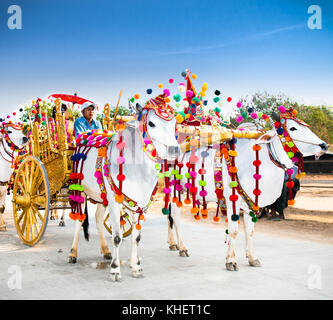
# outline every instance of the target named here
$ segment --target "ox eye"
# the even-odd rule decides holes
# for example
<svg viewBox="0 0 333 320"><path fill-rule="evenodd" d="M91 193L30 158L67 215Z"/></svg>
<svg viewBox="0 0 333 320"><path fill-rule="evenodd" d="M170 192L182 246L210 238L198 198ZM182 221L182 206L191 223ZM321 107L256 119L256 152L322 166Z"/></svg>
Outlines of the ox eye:
<svg viewBox="0 0 333 320"><path fill-rule="evenodd" d="M149 121L148 124L150 127L155 127L155 124L153 122Z"/></svg>
<svg viewBox="0 0 333 320"><path fill-rule="evenodd" d="M294 131L298 130L294 127L290 128L291 131Z"/></svg>
<svg viewBox="0 0 333 320"><path fill-rule="evenodd" d="M7 133L10 134L13 132L9 130L8 129Z"/></svg>

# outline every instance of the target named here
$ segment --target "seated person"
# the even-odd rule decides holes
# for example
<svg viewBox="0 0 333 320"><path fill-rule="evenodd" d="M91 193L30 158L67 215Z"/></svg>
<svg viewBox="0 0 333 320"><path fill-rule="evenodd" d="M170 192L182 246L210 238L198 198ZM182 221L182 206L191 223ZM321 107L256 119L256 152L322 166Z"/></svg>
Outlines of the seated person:
<svg viewBox="0 0 333 320"><path fill-rule="evenodd" d="M94 119L93 118L96 105L90 102L86 102L81 106L81 111L83 116L76 119L74 125L75 133L76 137L77 135L90 130L97 129L95 130L102 129L100 122Z"/></svg>

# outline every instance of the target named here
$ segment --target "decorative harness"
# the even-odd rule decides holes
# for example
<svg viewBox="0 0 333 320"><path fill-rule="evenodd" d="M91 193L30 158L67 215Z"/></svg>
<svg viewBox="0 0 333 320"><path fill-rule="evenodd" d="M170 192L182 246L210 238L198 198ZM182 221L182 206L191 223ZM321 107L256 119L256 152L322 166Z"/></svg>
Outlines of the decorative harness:
<svg viewBox="0 0 333 320"><path fill-rule="evenodd" d="M18 162L14 161L15 158L14 153L17 152L20 156L25 154L25 147L20 148L13 143L10 139L8 133L8 128L10 127L16 130L20 130L21 132L21 127L18 126L10 122L8 123L2 123L2 129L1 127L0 132L3 136L0 140L0 145L2 148L5 154L2 153L0 147L0 154L1 158L5 160L8 164L9 162L13 168L16 169L18 168ZM8 182L1 182L0 180L0 186L4 186L8 185ZM7 149L4 140L5 140L7 145L11 151L11 152ZM7 156L11 159L7 159L6 157Z"/></svg>
<svg viewBox="0 0 333 320"><path fill-rule="evenodd" d="M141 230L140 220L144 220L144 215L151 203L152 197L156 194L157 188L157 183L153 191L149 203L144 207L139 207L138 203L123 193L123 182L126 178L123 172L123 167L125 160L123 152L126 144L123 140L123 130L127 128L121 119L115 127L118 134L118 140L116 147L119 152L117 162L119 170L119 174L117 175L118 187L111 177L110 163L107 160L107 150L116 133L105 130L102 132L99 130L83 133L79 135L76 142L77 146L75 153L71 159L74 161L73 172L70 177L73 183L69 188L73 192L70 196L72 211L69 216L74 220L78 219L81 221L85 220L86 216L82 211L82 204L85 200L81 195L84 189L81 183L84 178L82 172L84 159L85 161L88 153L92 147L98 148L98 156L96 162L96 168L95 177L100 188L101 196L104 206L108 206L107 196L103 176L105 176L111 188L115 195L115 201L123 205L122 207L139 214L136 229ZM164 94L148 101L137 119L140 121L139 129L141 133L140 138L143 146L143 150L149 159L155 162L155 170L162 171L161 160L158 156L152 140L147 131L147 115L149 110L154 110L155 114L164 120L169 121L173 118L173 109L164 102ZM125 223L121 215L121 224ZM164 169L168 169L165 165Z"/></svg>

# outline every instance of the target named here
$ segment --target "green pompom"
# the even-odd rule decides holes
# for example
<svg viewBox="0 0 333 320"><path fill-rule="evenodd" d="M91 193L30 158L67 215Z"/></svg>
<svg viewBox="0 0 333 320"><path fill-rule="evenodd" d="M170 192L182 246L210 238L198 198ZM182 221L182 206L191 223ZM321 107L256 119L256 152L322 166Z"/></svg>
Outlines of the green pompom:
<svg viewBox="0 0 333 320"><path fill-rule="evenodd" d="M189 179L191 178L190 173L186 172L185 175L186 178Z"/></svg>
<svg viewBox="0 0 333 320"><path fill-rule="evenodd" d="M133 97L129 100L133 103L135 100L135 98Z"/></svg>
<svg viewBox="0 0 333 320"><path fill-rule="evenodd" d="M192 100L197 103L200 101L198 97L194 97Z"/></svg>
<svg viewBox="0 0 333 320"><path fill-rule="evenodd" d="M219 97L218 97L216 97L212 100L216 103L221 100L220 99Z"/></svg>
<svg viewBox="0 0 333 320"><path fill-rule="evenodd" d="M162 211L163 214L165 215L169 215L169 209L163 208Z"/></svg>
<svg viewBox="0 0 333 320"><path fill-rule="evenodd" d="M239 216L237 214L233 214L231 217L232 221L238 221L239 220Z"/></svg>
<svg viewBox="0 0 333 320"><path fill-rule="evenodd" d="M160 164L155 164L155 168L156 170L160 170L161 168Z"/></svg>
<svg viewBox="0 0 333 320"><path fill-rule="evenodd" d="M252 220L252 222L256 223L258 220L258 218L257 217L253 217Z"/></svg>
<svg viewBox="0 0 333 320"><path fill-rule="evenodd" d="M176 180L182 180L183 179L183 175L181 174L176 174Z"/></svg>
<svg viewBox="0 0 333 320"><path fill-rule="evenodd" d="M168 178L171 176L171 172L170 171L166 171L165 173L164 171L164 176Z"/></svg>
<svg viewBox="0 0 333 320"><path fill-rule="evenodd" d="M159 173L157 174L158 178L163 179L164 177L164 173Z"/></svg>
<svg viewBox="0 0 333 320"><path fill-rule="evenodd" d="M229 184L231 188L237 187L238 186L238 182L236 181L231 181L233 182L229 182L231 183Z"/></svg>
<svg viewBox="0 0 333 320"><path fill-rule="evenodd" d="M134 206L134 202L133 201L129 201L129 203L128 203L130 207L133 207Z"/></svg>
<svg viewBox="0 0 333 320"><path fill-rule="evenodd" d="M227 230L226 228L225 233L228 234L228 229Z"/></svg>
<svg viewBox="0 0 333 320"><path fill-rule="evenodd" d="M178 170L174 169L171 171L171 175L175 175L178 174Z"/></svg>
<svg viewBox="0 0 333 320"><path fill-rule="evenodd" d="M207 182L203 180L199 180L199 185L202 186L206 186Z"/></svg>
<svg viewBox="0 0 333 320"><path fill-rule="evenodd" d="M255 217L255 213L252 211L250 211L249 214L252 218Z"/></svg>
<svg viewBox="0 0 333 320"><path fill-rule="evenodd" d="M294 153L293 152L289 152L287 153L289 158L293 158L294 157Z"/></svg>
<svg viewBox="0 0 333 320"><path fill-rule="evenodd" d="M241 115L243 118L244 119L246 119L248 117L248 113L246 112L242 112Z"/></svg>

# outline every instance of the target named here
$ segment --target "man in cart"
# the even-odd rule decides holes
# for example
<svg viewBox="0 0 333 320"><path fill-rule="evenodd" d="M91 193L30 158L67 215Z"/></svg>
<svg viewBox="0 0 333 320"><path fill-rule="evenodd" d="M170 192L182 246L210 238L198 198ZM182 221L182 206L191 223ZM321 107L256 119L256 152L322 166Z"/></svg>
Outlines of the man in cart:
<svg viewBox="0 0 333 320"><path fill-rule="evenodd" d="M95 129L98 130L98 129L102 129L100 122L94 119L94 114L96 106L94 103L88 102L83 103L81 109L82 116L75 120L74 126L75 132L76 135L81 134L80 133Z"/></svg>

